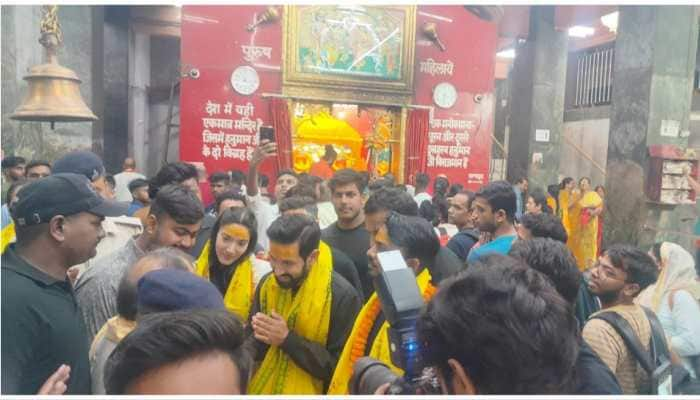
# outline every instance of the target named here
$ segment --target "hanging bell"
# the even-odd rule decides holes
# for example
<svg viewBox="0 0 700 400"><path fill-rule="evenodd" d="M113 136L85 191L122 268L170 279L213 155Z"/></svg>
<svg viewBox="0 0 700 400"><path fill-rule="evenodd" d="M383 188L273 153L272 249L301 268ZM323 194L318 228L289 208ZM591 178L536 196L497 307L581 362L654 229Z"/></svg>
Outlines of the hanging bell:
<svg viewBox="0 0 700 400"><path fill-rule="evenodd" d="M42 32L42 37L39 41L45 48L45 63L32 67L24 78L28 84L28 93L20 105L10 117L15 120L26 121L50 122L52 126L56 122L79 122L94 121L98 119L83 101L79 89L81 81L73 71L58 64L56 50L60 40L59 36L54 32L46 33Z"/></svg>

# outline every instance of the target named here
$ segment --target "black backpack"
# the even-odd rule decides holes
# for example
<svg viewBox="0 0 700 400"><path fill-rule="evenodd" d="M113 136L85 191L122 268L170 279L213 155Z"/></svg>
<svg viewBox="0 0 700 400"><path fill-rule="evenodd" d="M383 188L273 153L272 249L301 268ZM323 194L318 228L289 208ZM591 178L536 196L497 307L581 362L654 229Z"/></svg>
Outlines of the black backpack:
<svg viewBox="0 0 700 400"><path fill-rule="evenodd" d="M621 316L614 311L602 312L590 317L604 320L616 330L644 370L648 373L651 379L651 385L648 392L639 394L656 394L660 395L683 394L700 394L700 380L692 378L686 369L681 365L672 364L669 349L663 329L655 314L649 309L642 307L650 324L651 332L649 351L645 351L643 346L629 323Z"/></svg>

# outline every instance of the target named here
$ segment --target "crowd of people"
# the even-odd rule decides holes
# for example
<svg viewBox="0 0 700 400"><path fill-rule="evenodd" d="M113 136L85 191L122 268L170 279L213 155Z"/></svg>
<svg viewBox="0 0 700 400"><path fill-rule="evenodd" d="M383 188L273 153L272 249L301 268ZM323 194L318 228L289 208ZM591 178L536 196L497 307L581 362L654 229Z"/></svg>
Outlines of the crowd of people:
<svg viewBox="0 0 700 400"><path fill-rule="evenodd" d="M388 322L377 291L382 252L399 249L426 304L415 325L424 367L434 369L443 394L662 394L665 387L648 365L673 368L675 392L694 393L700 373L700 283L697 259L677 243L661 242L648 249L616 243L601 247L604 188L592 189L590 178L568 179L546 188L528 188L528 180L489 182L474 193L444 177L417 173L409 185L397 184L392 175L374 176L349 169L332 170L332 153L310 175L281 170L272 182L258 170L277 156L276 143L263 141L253 152L248 171L206 171L184 162L168 163L150 178L138 173L133 159L125 159L122 172L110 177L99 157L89 151L73 151L51 163L12 156L2 159L2 394L349 394L356 360L369 355L403 375L402 365L394 364ZM700 184L688 176L689 183L700 193Z"/></svg>

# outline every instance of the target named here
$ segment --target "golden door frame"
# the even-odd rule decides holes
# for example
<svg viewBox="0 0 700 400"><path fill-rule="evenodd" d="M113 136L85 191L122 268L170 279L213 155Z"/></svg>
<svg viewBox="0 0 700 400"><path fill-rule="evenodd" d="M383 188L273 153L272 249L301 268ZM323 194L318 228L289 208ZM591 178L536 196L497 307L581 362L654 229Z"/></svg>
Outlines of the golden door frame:
<svg viewBox="0 0 700 400"><path fill-rule="evenodd" d="M283 68L283 95L288 98L287 107L292 110L292 99L299 100L339 103L347 103L396 107L401 109L399 132L390 141L392 148L392 154L398 155L398 163L392 163L391 171L399 182L404 182L405 148L408 109L413 93L415 50L415 36L416 6L375 6L378 7L404 10L405 14L403 25L402 73L401 80L392 81L360 77L298 72L298 6L288 4L283 11L283 52L282 56ZM293 120L290 112L291 135L295 136Z"/></svg>

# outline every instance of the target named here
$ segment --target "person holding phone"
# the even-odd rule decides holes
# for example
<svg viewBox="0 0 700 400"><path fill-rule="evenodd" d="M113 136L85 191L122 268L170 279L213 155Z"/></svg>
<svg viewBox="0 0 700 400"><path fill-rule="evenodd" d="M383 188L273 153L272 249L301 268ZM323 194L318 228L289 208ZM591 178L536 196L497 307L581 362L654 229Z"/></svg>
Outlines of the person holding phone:
<svg viewBox="0 0 700 400"><path fill-rule="evenodd" d="M258 244L266 250L269 248L269 241L266 231L271 224L280 214L276 202L284 197L287 191L298 183L298 178L293 170L283 170L278 172L274 188L274 196L271 204L264 200L260 193L258 183L259 167L266 159L277 156L277 145L274 141L274 129L270 127L261 127L259 145L253 152L249 165L249 169L246 182L248 205L255 215L258 222Z"/></svg>

